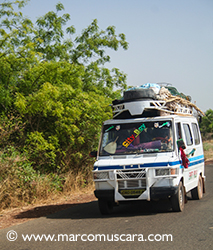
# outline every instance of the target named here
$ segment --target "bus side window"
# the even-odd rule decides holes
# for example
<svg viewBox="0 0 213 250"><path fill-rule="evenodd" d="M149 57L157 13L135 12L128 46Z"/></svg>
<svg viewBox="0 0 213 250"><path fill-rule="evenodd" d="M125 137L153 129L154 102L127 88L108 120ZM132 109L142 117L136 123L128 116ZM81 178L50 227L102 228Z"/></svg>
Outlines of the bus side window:
<svg viewBox="0 0 213 250"><path fill-rule="evenodd" d="M192 123L192 130L194 135L195 145L201 144L200 143L200 139L198 129L198 127L196 123Z"/></svg>
<svg viewBox="0 0 213 250"><path fill-rule="evenodd" d="M191 130L189 126L189 124L183 124L183 128L185 133L186 141L187 146L189 146L193 144L193 140Z"/></svg>
<svg viewBox="0 0 213 250"><path fill-rule="evenodd" d="M180 123L176 123L176 130L177 136L177 140L182 139L181 125Z"/></svg>

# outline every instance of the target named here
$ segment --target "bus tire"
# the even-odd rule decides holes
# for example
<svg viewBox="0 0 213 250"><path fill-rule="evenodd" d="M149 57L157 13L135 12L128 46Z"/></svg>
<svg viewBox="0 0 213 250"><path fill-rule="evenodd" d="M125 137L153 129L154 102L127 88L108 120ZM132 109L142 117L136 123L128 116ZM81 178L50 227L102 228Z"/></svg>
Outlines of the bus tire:
<svg viewBox="0 0 213 250"><path fill-rule="evenodd" d="M98 199L98 201L99 209L102 215L108 215L112 212L113 208L113 202L102 199Z"/></svg>
<svg viewBox="0 0 213 250"><path fill-rule="evenodd" d="M197 188L196 186L195 188L191 190L191 193L192 199L199 200L203 197L203 181L201 175L199 175L198 182Z"/></svg>
<svg viewBox="0 0 213 250"><path fill-rule="evenodd" d="M180 181L178 188L178 190L176 194L171 197L172 210L175 212L182 212L184 209L185 198L184 189L182 181Z"/></svg>

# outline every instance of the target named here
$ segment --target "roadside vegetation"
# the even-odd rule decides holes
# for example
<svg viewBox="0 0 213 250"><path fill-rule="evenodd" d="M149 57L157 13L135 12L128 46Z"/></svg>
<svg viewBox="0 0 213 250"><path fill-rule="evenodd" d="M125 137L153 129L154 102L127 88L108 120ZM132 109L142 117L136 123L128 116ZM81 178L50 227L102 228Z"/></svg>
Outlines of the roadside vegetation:
<svg viewBox="0 0 213 250"><path fill-rule="evenodd" d="M202 135L204 152L205 160L208 161L213 161L213 110L211 109L210 109L205 112L205 116L203 118L202 116L202 121L200 123L200 128Z"/></svg>
<svg viewBox="0 0 213 250"><path fill-rule="evenodd" d="M0 4L0 209L31 203L37 200L46 198L53 194L59 194L87 188L92 185L91 174L93 160L89 156L89 152L97 148L100 129L103 121L112 117L110 105L113 98L120 98L122 91L126 89L126 75L116 68L109 69L105 66L111 59L105 51L122 49L126 50L128 46L124 33L117 34L114 26L110 26L103 30L99 27L96 19L77 36L74 26L69 26L70 15L64 12L64 6L60 3L56 5L55 11L50 11L43 16L38 18L34 23L20 11L25 7L27 0L13 1L7 0Z"/></svg>
<svg viewBox="0 0 213 250"><path fill-rule="evenodd" d="M106 51L111 49L116 51L120 48L127 49L128 45L124 34L117 34L114 26L110 26L103 30L99 28L96 19L77 36L74 26L69 26L70 15L64 12L64 6L60 3L56 5L56 10L48 12L34 23L28 18L23 16L21 10L26 4L27 0L19 1L5 1L0 4L0 210L34 203L56 196L69 195L75 192L92 190L93 186L92 177L93 160L89 156L89 152L97 149L101 126L103 121L112 117L110 105L114 98L120 98L121 94L126 88L126 75L117 68L111 69L106 68L106 63L110 62L110 58ZM213 110L208 110L200 125L204 138L213 132ZM213 150L213 139L210 135L211 140L204 143L205 152L209 158Z"/></svg>
<svg viewBox="0 0 213 250"><path fill-rule="evenodd" d="M213 139L211 140L207 140L203 141L203 145L205 158L206 161L213 161Z"/></svg>

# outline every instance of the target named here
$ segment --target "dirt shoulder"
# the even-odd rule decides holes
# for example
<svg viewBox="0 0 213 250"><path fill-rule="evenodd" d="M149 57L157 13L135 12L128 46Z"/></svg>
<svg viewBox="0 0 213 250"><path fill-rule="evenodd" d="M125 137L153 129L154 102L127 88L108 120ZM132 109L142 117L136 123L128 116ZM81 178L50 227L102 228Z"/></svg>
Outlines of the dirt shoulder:
<svg viewBox="0 0 213 250"><path fill-rule="evenodd" d="M15 225L23 223L30 220L49 215L50 214L66 209L79 204L86 203L96 200L96 198L93 193L93 191L89 191L91 192L71 195L68 197L69 196L58 198L53 198L50 200L33 205L30 205L22 207L10 209L5 210L0 212L0 229L2 229Z"/></svg>

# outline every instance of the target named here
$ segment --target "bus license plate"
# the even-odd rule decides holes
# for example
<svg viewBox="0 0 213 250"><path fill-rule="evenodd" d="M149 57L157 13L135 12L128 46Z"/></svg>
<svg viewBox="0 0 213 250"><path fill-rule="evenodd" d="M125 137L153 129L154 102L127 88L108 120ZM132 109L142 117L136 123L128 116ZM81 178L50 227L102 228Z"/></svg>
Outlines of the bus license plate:
<svg viewBox="0 0 213 250"><path fill-rule="evenodd" d="M120 190L121 195L125 196L129 195L127 196L136 196L137 195L138 196L142 194L145 190L146 189L133 189L129 190Z"/></svg>

